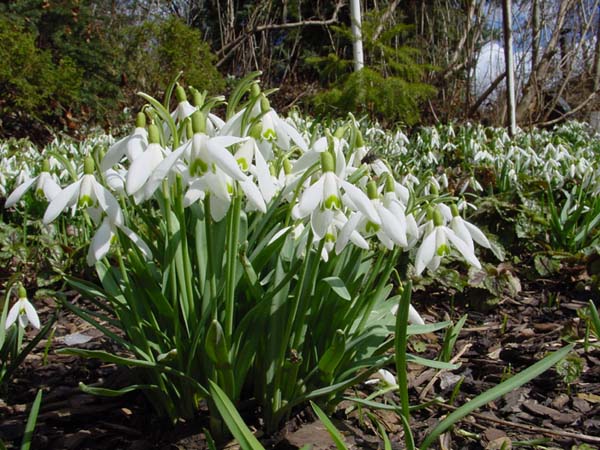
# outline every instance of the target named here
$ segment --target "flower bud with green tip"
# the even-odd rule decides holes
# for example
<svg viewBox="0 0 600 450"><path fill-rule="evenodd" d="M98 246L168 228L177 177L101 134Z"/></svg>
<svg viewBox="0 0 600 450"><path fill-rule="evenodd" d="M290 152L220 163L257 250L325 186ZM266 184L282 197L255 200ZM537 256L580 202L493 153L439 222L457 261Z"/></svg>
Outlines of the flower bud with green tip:
<svg viewBox="0 0 600 450"><path fill-rule="evenodd" d="M205 346L206 353L209 358L215 365L218 369L223 369L231 367L229 352L227 346L225 334L219 322L215 319L211 323L206 335Z"/></svg>

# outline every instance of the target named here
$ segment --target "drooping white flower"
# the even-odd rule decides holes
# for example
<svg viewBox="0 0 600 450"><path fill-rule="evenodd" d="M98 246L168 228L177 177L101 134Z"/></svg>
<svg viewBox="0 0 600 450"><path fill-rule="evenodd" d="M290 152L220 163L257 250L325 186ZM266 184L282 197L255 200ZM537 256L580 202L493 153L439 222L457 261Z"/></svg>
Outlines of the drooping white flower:
<svg viewBox="0 0 600 450"><path fill-rule="evenodd" d="M417 275L420 275L427 266L433 272L439 267L442 256L450 253L449 243L451 243L465 259L470 264L478 268L482 268L474 253L464 241L460 238L449 228L443 225L444 222L440 211L436 209L433 213L432 227L430 231L423 240L417 252L415 262L415 270Z"/></svg>
<svg viewBox="0 0 600 450"><path fill-rule="evenodd" d="M127 173L125 188L128 195L133 195L136 204L148 198L145 193L143 188L153 172L165 157L166 152L160 144L158 128L153 123L149 127L149 143L144 152L133 161Z"/></svg>
<svg viewBox="0 0 600 450"><path fill-rule="evenodd" d="M252 138L250 138L241 144L234 156L240 167L244 171L250 172L256 179L258 183L258 187L264 199L267 204L272 199L276 192L276 186L272 176L267 162L258 148L256 141Z"/></svg>
<svg viewBox="0 0 600 450"><path fill-rule="evenodd" d="M191 105L187 98L185 91L178 83L175 89L176 98L178 103L175 109L171 114L172 119L176 122L182 121L186 118L191 115L196 111L195 107Z"/></svg>
<svg viewBox="0 0 600 450"><path fill-rule="evenodd" d="M332 155L328 151L321 153L322 176L302 193L298 203L293 210L293 215L297 218L302 218L310 215L313 232L317 240L323 238L332 219L333 210L339 210L343 205L341 191L342 189L352 208L361 212L374 224L380 225L381 221L375 209L366 194L355 186L339 177L333 172L334 164Z"/></svg>
<svg viewBox="0 0 600 450"><path fill-rule="evenodd" d="M14 206L30 188L36 182L36 194L44 196L48 201L52 201L62 190L51 174L48 161L44 161L42 168L42 172L37 176L26 181L16 188L7 199L4 206L7 208Z"/></svg>
<svg viewBox="0 0 600 450"><path fill-rule="evenodd" d="M474 252L474 241L483 247L490 248L491 246L488 239L479 228L469 222L465 221L459 214L458 209L454 204L451 209L453 216L450 222L450 228L455 232L458 237L464 241L472 252Z"/></svg>
<svg viewBox="0 0 600 450"><path fill-rule="evenodd" d="M133 231L123 224L117 224L111 221L109 217L105 216L100 226L93 237L88 250L86 261L91 266L104 257L110 249L110 246L118 229L122 231L139 249L144 257L149 260L152 256L152 252L144 241Z"/></svg>
<svg viewBox="0 0 600 450"><path fill-rule="evenodd" d="M148 133L145 128L146 124L145 114L141 112L136 115L136 126L133 132L129 135L123 138L112 145L104 156L100 164L101 169L104 173L120 162L124 156L132 163L136 158L142 154L148 145Z"/></svg>
<svg viewBox="0 0 600 450"><path fill-rule="evenodd" d="M77 205L80 207L98 207L107 214L113 223L118 224L123 224L123 214L117 200L108 190L97 181L94 175L94 162L92 158L88 156L85 160L84 167L84 174L80 179L63 189L50 203L47 208L43 218L44 224L48 224L56 219L61 212L70 207Z"/></svg>
<svg viewBox="0 0 600 450"><path fill-rule="evenodd" d="M23 286L19 286L19 290L18 292L19 298L9 311L6 320L4 328L8 330L18 319L20 327L25 328L30 322L34 328L39 329L40 327L40 321L37 313L35 309L28 299L27 296L26 291Z"/></svg>
<svg viewBox="0 0 600 450"><path fill-rule="evenodd" d="M370 201L379 219L379 224L370 221L369 218L360 212L354 213L344 226L340 234L340 238L336 244L336 252L339 254L346 244L351 235L351 231L358 231L362 235L375 234L383 245L390 250L396 245L403 247L407 247L406 228L406 222L403 215L397 216L384 205L380 199L377 191L377 187L374 181L370 181L367 186Z"/></svg>

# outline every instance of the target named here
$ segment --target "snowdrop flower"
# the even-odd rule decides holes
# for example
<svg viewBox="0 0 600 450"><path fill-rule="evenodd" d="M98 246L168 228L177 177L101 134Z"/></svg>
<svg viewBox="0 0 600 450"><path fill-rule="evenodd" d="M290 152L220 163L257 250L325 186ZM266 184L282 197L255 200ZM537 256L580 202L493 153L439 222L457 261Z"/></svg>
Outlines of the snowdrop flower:
<svg viewBox="0 0 600 450"><path fill-rule="evenodd" d="M122 231L140 250L144 257L149 260L152 256L152 252L144 241L134 232L123 224L118 224L111 221L109 217L105 216L99 228L97 229L89 247L86 262L91 266L104 257L107 253L118 229Z"/></svg>
<svg viewBox="0 0 600 450"><path fill-rule="evenodd" d="M144 112L139 112L136 117L136 125L134 131L129 135L114 143L109 149L102 160L101 165L101 170L105 172L121 161L124 155L131 162L143 153L148 145L148 133L145 128L146 124L146 118Z"/></svg>
<svg viewBox="0 0 600 450"><path fill-rule="evenodd" d="M14 206L22 197L25 193L33 184L37 182L35 191L37 195L43 194L48 201L52 201L60 192L61 188L55 180L50 172L49 161L44 161L42 165L42 172L37 176L26 181L15 189L7 199L5 205L6 208Z"/></svg>
<svg viewBox="0 0 600 450"><path fill-rule="evenodd" d="M450 227L460 239L464 241L472 252L474 252L474 241L483 247L490 248L491 246L485 235L474 225L464 220L459 214L458 208L452 204L451 209L453 216L450 222Z"/></svg>
<svg viewBox="0 0 600 450"><path fill-rule="evenodd" d="M272 199L276 192L276 186L270 171L269 166L258 147L256 141L252 138L250 138L241 144L234 156L240 167L244 171L248 171L255 176L261 193L264 199L268 203Z"/></svg>
<svg viewBox="0 0 600 450"><path fill-rule="evenodd" d="M359 212L353 213L342 229L340 236L336 244L336 253L340 253L345 246L352 232L356 230L362 231L365 235L374 233L385 247L391 250L395 244L402 247L407 247L406 228L406 222L401 220L385 206L380 199L377 191L377 187L374 181L371 181L367 184L368 196L375 211L379 218L379 224L373 223L363 214ZM403 213L400 217L404 218Z"/></svg>
<svg viewBox="0 0 600 450"><path fill-rule="evenodd" d="M304 191L298 203L293 209L293 213L296 218L302 218L310 215L313 232L318 240L324 237L328 226L332 220L334 210L340 210L343 204L340 190L343 189L348 202L352 204L352 209L360 210L373 224L380 225L381 221L375 209L367 197L360 189L336 175L333 170L334 166L333 157L329 151L321 152L322 175L318 180Z"/></svg>
<svg viewBox="0 0 600 450"><path fill-rule="evenodd" d="M103 186L97 181L94 175L94 162L92 158L88 156L85 160L84 165L84 175L77 181L63 189L50 203L47 208L43 218L44 224L48 224L55 220L62 211L69 207L76 205L80 207L93 207L97 206L109 216L113 223L118 224L123 224L123 214L117 201L113 195Z"/></svg>
<svg viewBox="0 0 600 450"><path fill-rule="evenodd" d="M196 111L195 107L191 105L187 98L184 88L178 84L177 85L175 91L176 98L178 103L176 108L171 114L171 116L175 122L182 121L186 118L191 115Z"/></svg>
<svg viewBox="0 0 600 450"><path fill-rule="evenodd" d="M125 187L128 195L133 195L136 203L148 198L143 189L150 176L164 158L165 151L160 144L160 140L158 128L153 124L151 124L148 131L149 135L149 143L144 152L135 159L128 170Z"/></svg>
<svg viewBox="0 0 600 450"><path fill-rule="evenodd" d="M415 270L417 275L420 275L426 267L434 272L440 265L442 256L450 253L449 243L451 243L465 259L470 264L478 268L482 268L474 253L464 241L456 235L454 231L444 225L444 220L440 211L436 209L432 211L433 219L427 226L433 225L432 229L429 233L423 240L417 252L415 262Z"/></svg>
<svg viewBox="0 0 600 450"><path fill-rule="evenodd" d="M21 285L18 291L19 298L9 311L6 319L5 328L8 330L18 319L20 327L25 328L30 322L34 328L39 329L40 327L40 321L37 313L35 309L28 299L25 288Z"/></svg>
<svg viewBox="0 0 600 450"><path fill-rule="evenodd" d="M423 319L416 309L414 308L412 304L409 304L408 321L409 324L418 325L424 325L425 323ZM396 315L399 306L400 305L396 304L391 308L391 314Z"/></svg>

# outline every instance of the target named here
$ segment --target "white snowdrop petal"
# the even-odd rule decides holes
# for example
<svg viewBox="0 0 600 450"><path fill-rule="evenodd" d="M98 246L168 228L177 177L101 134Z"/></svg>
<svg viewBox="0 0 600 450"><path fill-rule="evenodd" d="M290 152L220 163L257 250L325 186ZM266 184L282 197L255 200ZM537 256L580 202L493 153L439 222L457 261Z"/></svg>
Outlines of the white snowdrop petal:
<svg viewBox="0 0 600 450"><path fill-rule="evenodd" d="M342 180L341 184L345 191L359 210L368 217L370 221L376 224L381 224L381 221L372 203L364 192L355 186L348 182Z"/></svg>
<svg viewBox="0 0 600 450"><path fill-rule="evenodd" d="M468 262L472 265L477 268L482 268L480 263L473 252L469 248L453 231L449 229L445 229L444 232L447 237L450 241L455 247L462 255L465 259Z"/></svg>
<svg viewBox="0 0 600 450"><path fill-rule="evenodd" d="M14 190L7 199L5 203L5 208L13 207L21 198L24 194L30 187L32 184L38 180L39 176L36 176L26 181L20 185L16 188Z"/></svg>
<svg viewBox="0 0 600 450"><path fill-rule="evenodd" d="M106 217L105 219L97 230L93 237L88 250L87 259L88 265L92 266L108 254L114 233L109 221Z"/></svg>
<svg viewBox="0 0 600 450"><path fill-rule="evenodd" d="M302 195L298 204L298 213L300 218L305 217L315 210L319 205L323 198L323 190L324 180L322 176L318 181L305 190Z"/></svg>
<svg viewBox="0 0 600 450"><path fill-rule="evenodd" d="M415 260L415 270L417 275L420 275L433 258L435 254L436 250L436 234L435 230L428 234L421 244L417 252Z"/></svg>
<svg viewBox="0 0 600 450"><path fill-rule="evenodd" d="M464 224L474 241L483 247L488 248L492 247L489 241L485 235L479 228L474 225L470 223L465 221Z"/></svg>
<svg viewBox="0 0 600 450"><path fill-rule="evenodd" d="M75 204L78 198L81 183L81 179L65 188L51 201L47 208L43 218L43 223L48 224L57 218L64 209Z"/></svg>

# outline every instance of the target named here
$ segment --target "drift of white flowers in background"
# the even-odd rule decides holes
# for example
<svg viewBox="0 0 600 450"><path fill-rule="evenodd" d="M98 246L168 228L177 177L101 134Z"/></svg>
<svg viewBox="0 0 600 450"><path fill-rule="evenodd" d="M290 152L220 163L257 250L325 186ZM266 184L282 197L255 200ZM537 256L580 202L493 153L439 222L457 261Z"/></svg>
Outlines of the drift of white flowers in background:
<svg viewBox="0 0 600 450"><path fill-rule="evenodd" d="M396 179L384 158L369 159L369 143L362 136L353 118L336 130L323 130L311 136L299 132L291 121L281 118L271 107L265 96L255 83L244 107L224 121L211 112L204 94L193 91L194 105L188 102L182 86L176 86L177 107L170 115L146 110L137 114L134 132L111 145L102 160L97 153L86 156L82 174L60 191L47 163L38 177L29 179L15 189L6 203L6 207L14 206L37 180L37 190L43 192L49 203L43 219L46 224L53 221L67 208L85 210L97 227L89 247L87 262L92 265L108 255L113 244L118 243L120 232L134 243L144 258L152 259L151 248L162 244L150 241L152 235L133 232L130 216L138 208L162 209L166 201L181 204L185 209L203 201L213 221L219 222L225 218L235 200L239 200L245 213L268 214L271 208L288 207L287 219L272 234L276 236L290 230L300 230L293 239L303 236L313 248L320 248L321 258L327 261L331 250L340 255L350 244L368 251L382 249L408 252L422 241L416 252L415 263L416 273L421 274L426 267L435 271L444 256L452 253L449 244L471 265L481 267L474 251L474 242L489 248L489 243L481 231L452 213L448 206L414 197L413 187L421 182L413 173L405 173L402 180ZM432 131L430 144L422 140L418 142L432 161L437 161L439 133ZM443 175L426 179L424 192L435 194L440 187L447 187L448 179ZM399 154L406 151L407 137L397 136ZM422 323L420 316L411 308L411 323ZM96 171L94 157L98 158L101 172ZM429 210L430 221L421 223ZM26 313L31 308L23 303Z"/></svg>

